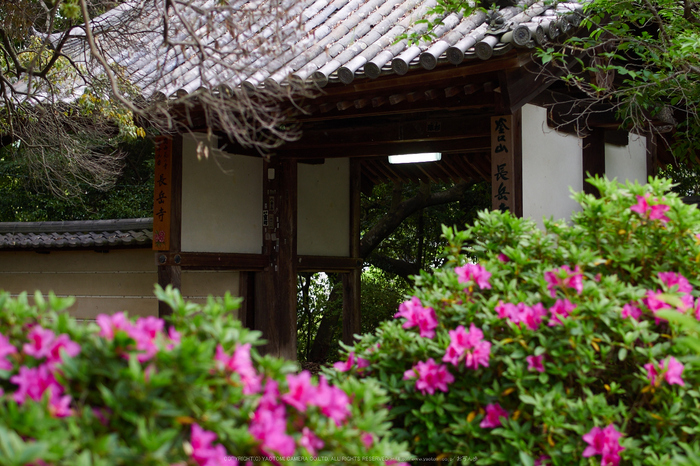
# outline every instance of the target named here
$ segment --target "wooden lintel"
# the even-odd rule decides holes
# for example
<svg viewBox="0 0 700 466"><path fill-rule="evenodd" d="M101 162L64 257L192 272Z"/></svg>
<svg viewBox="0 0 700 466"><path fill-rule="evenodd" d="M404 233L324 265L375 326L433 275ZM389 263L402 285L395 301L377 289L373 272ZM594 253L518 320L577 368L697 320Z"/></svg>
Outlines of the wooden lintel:
<svg viewBox="0 0 700 466"><path fill-rule="evenodd" d="M297 257L297 270L300 272L337 272L341 273L350 271L357 267L361 267L364 261L360 258L341 257L325 256L319 256L301 255Z"/></svg>
<svg viewBox="0 0 700 466"><path fill-rule="evenodd" d="M158 266L177 266L187 270L228 270L251 271L260 271L269 265L269 256L264 254L215 253L187 252L180 252L168 251L170 252L156 253L156 262Z"/></svg>
<svg viewBox="0 0 700 466"><path fill-rule="evenodd" d="M455 138L430 140L404 141L376 144L335 144L308 146L301 148L283 148L278 151L278 155L284 158L308 158L310 154L317 153L321 156L326 158L380 156L385 156L406 153L422 152L463 153L489 153L489 136L482 136L474 138Z"/></svg>

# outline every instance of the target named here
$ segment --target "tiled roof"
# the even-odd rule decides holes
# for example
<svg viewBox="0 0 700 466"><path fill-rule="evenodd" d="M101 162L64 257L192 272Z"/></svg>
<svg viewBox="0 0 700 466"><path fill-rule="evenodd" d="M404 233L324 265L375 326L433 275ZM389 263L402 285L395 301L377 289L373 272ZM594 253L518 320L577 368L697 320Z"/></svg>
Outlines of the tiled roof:
<svg viewBox="0 0 700 466"><path fill-rule="evenodd" d="M203 66L199 66L196 48L176 47L166 50L163 46L163 9L166 2L147 0L132 0L93 20L93 26L110 58L124 68L146 97L191 93L201 87L212 89L222 86L241 86L265 87L289 84L289 79L311 83L322 87L333 82L349 83L362 78L373 79L385 74L403 75L413 69L432 69L443 64L459 65L465 60L477 58L483 60L506 52L514 47L531 48L552 39L581 22L581 3L557 3L550 1L519 0L517 6L503 8L497 13L476 12L467 17L457 14L447 15L437 29L433 40L412 44L405 39L399 40L400 35L425 32L426 24L416 22L435 4L437 0L282 0L279 7L287 9L291 20L283 25L253 24L248 27L231 24L231 13L223 14L213 23L197 17L198 5L211 8L215 0L193 0L193 6L182 12L199 30L199 37L209 54ZM85 45L81 30L66 45L66 51L77 56ZM183 40L187 35L177 28L178 23L170 9L169 32L174 39ZM123 34L117 34L114 25L127 24L134 41L125 44ZM262 47L271 34L281 35L285 40L280 47ZM235 70L225 65L237 59L241 64ZM251 1L239 0L240 9L251 5ZM262 10L267 0L255 2Z"/></svg>
<svg viewBox="0 0 700 466"><path fill-rule="evenodd" d="M152 218L133 219L57 222L0 222L0 250L92 249L96 248L149 247L152 243Z"/></svg>

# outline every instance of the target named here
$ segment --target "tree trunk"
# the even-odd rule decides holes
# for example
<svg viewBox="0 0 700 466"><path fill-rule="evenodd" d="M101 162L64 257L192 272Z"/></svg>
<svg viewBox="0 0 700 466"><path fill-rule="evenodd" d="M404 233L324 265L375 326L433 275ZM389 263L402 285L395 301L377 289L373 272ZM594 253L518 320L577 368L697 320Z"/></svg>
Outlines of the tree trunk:
<svg viewBox="0 0 700 466"><path fill-rule="evenodd" d="M329 279L332 284L332 288L329 296L327 309L325 309L315 338L307 359L308 361L322 363L327 361L335 330L338 326L338 323L342 314L342 310L330 304L342 299L342 285L336 274L329 275Z"/></svg>

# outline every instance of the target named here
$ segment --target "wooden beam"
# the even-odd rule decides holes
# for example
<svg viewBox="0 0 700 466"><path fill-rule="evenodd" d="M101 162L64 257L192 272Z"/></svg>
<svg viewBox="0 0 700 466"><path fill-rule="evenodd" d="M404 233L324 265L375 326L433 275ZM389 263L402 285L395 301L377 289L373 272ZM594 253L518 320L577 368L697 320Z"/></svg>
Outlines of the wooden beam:
<svg viewBox="0 0 700 466"><path fill-rule="evenodd" d="M605 173L605 130L601 128L595 128L583 139L582 156L582 161L583 187L584 193L599 196L600 194L596 188L585 180L589 177L596 175L603 176Z"/></svg>
<svg viewBox="0 0 700 466"><path fill-rule="evenodd" d="M264 254L221 253L184 252L172 251L168 251L157 255L159 265L170 266L178 266L186 270L228 270L251 271L262 271L269 263L269 256Z"/></svg>
<svg viewBox="0 0 700 466"><path fill-rule="evenodd" d="M362 267L363 261L361 258L353 257L318 256L301 255L297 257L297 272L309 272L314 273L318 272L339 273L345 273L358 267Z"/></svg>

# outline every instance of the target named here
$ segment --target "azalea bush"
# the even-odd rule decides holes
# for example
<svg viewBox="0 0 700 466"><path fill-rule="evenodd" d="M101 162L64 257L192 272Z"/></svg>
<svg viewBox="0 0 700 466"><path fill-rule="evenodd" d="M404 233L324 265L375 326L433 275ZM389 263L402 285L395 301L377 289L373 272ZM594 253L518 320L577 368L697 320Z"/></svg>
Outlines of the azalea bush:
<svg viewBox="0 0 700 466"><path fill-rule="evenodd" d="M98 316L96 323L85 324L74 321L63 312L72 301L36 294L35 305L29 305L26 293L15 299L0 291L0 465L121 465L234 466L238 464L391 464L410 457L402 444L387 440L387 397L377 383L349 378L338 384L330 384L325 377L314 378L307 372L299 372L295 363L257 354L255 347L260 344L259 333L243 328L230 312L238 306L238 300L229 296L208 302L204 307L184 302L176 291L157 289L157 295L175 310L169 323L155 317L130 318L124 313Z"/></svg>
<svg viewBox="0 0 700 466"><path fill-rule="evenodd" d="M676 319L663 318L669 314L700 320L700 235L700 212L670 192L670 180L654 179L644 186L590 178L601 194L599 198L581 193L573 194L583 209L572 216L571 224L549 220L542 231L531 221L517 218L506 212L482 212L473 226L464 231L444 228L448 245L445 251L446 265L432 274L420 273L412 296L400 305L394 320L383 324L376 332L362 336L328 374L337 381L362 377L368 383L377 381L389 392L394 440L408 442L414 455L465 464L585 465L666 465L697 458L700 451L700 370L694 365L698 357L691 346L678 344L686 338Z"/></svg>

